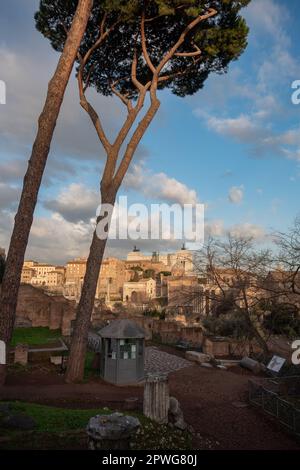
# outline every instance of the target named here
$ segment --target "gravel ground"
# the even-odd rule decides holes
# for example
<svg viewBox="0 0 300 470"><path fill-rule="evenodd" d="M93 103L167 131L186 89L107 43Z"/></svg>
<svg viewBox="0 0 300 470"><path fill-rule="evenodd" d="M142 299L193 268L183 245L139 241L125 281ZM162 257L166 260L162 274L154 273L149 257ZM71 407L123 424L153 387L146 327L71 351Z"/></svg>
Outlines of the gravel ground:
<svg viewBox="0 0 300 470"><path fill-rule="evenodd" d="M248 380L252 374L242 375L229 370L225 371L217 369L206 369L195 365L176 372L169 375L170 393L180 401L186 421L194 427L195 431L201 435L202 442L206 442L205 447L211 449L256 450L300 450L300 443L290 436L278 426L276 422L248 404Z"/></svg>
<svg viewBox="0 0 300 470"><path fill-rule="evenodd" d="M147 347L145 353L145 372L148 373L159 372L168 374L186 367L190 367L192 363L176 355L172 354L162 351L155 347Z"/></svg>

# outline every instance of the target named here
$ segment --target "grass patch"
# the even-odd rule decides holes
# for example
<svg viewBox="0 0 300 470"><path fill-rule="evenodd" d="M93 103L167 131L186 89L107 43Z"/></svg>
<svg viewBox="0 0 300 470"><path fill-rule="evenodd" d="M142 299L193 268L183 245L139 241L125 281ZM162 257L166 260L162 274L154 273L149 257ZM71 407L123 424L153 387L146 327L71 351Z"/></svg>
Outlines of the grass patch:
<svg viewBox="0 0 300 470"><path fill-rule="evenodd" d="M84 429L91 417L97 414L108 414L110 411L106 409L90 409L86 410L76 409L69 409L59 408L36 404L20 402L13 402L11 405L13 411L17 413L23 413L33 418L37 425L36 430L40 432L53 432L57 433L71 430Z"/></svg>
<svg viewBox="0 0 300 470"><path fill-rule="evenodd" d="M22 413L33 418L37 426L34 431L23 432L9 431L5 430L5 435L9 437L9 441L0 443L0 448L13 449L56 449L60 448L67 449L86 449L86 436L84 430L90 418L98 414L111 414L113 411L106 408L102 409L67 409L29 403L19 402L10 402L11 408L14 413ZM154 422L137 412L126 412L129 414L138 418L141 423L141 429L132 442L134 450L157 450L161 449L188 450L192 448L192 444L191 435L185 432L184 433L164 425L160 425ZM74 434L72 437L61 439L61 433L67 432L78 431L78 435Z"/></svg>
<svg viewBox="0 0 300 470"><path fill-rule="evenodd" d="M92 366L95 354L94 352L88 351L86 354L85 362L84 375L84 382L86 382L89 378L94 377L99 377L100 375L100 370L93 369Z"/></svg>
<svg viewBox="0 0 300 470"><path fill-rule="evenodd" d="M51 330L46 327L31 327L29 328L15 328L13 334L11 344L14 348L18 343L24 344L28 344L30 346L42 345L49 342L57 340L61 337L61 330Z"/></svg>

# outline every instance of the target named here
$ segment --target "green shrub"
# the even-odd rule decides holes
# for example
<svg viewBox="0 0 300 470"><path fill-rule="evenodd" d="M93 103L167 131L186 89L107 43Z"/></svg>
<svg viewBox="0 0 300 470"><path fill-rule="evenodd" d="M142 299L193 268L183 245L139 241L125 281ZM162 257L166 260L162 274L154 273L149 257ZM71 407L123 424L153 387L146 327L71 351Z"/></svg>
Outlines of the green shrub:
<svg viewBox="0 0 300 470"><path fill-rule="evenodd" d="M290 305L280 304L282 305L274 305L271 310L269 314L265 316L264 323L264 327L269 331L274 334L282 334L292 338L296 337L300 335L300 320L299 315L295 307Z"/></svg>
<svg viewBox="0 0 300 470"><path fill-rule="evenodd" d="M205 329L210 333L217 336L221 336L234 338L238 339L243 338L250 338L249 328L242 314L238 313L234 313L227 315L222 315L218 317L207 317L202 323Z"/></svg>

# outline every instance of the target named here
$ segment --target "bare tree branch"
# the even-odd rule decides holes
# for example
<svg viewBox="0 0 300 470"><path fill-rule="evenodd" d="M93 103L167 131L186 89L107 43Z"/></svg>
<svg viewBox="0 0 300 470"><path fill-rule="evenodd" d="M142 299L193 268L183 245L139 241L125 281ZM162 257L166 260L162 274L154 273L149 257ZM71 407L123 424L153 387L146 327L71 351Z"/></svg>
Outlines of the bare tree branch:
<svg viewBox="0 0 300 470"><path fill-rule="evenodd" d="M179 47L183 44L188 33L199 24L203 21L210 18L214 16L218 13L216 9L211 8L206 14L202 15L200 15L190 23L189 24L181 34L179 38L172 48L167 52L160 62L157 68L156 67L156 72L159 74L163 68L174 55L177 51Z"/></svg>

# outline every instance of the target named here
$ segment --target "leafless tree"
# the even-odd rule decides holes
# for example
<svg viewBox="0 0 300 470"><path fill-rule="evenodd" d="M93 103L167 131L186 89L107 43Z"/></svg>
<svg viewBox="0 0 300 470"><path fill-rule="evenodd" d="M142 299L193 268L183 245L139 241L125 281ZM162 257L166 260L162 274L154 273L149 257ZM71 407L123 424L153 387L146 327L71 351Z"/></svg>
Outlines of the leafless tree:
<svg viewBox="0 0 300 470"><path fill-rule="evenodd" d="M300 300L300 277L300 215L296 217L293 225L285 232L277 232L274 234L275 242L279 250L278 257L278 263L279 267L278 272L282 271L281 279L277 280L282 282L280 282L283 296L284 294L289 298L293 297L295 301L298 296L298 303Z"/></svg>
<svg viewBox="0 0 300 470"><path fill-rule="evenodd" d="M195 263L198 274L207 279L207 284L205 294L216 308L237 312L242 316L249 333L256 341L264 353L268 354L268 345L260 324L259 318L261 313L260 306L263 297L271 295L267 285L267 281L273 262L271 250L265 249L257 250L251 237L234 236L228 233L225 239L219 240L210 238L204 248L197 254Z"/></svg>

